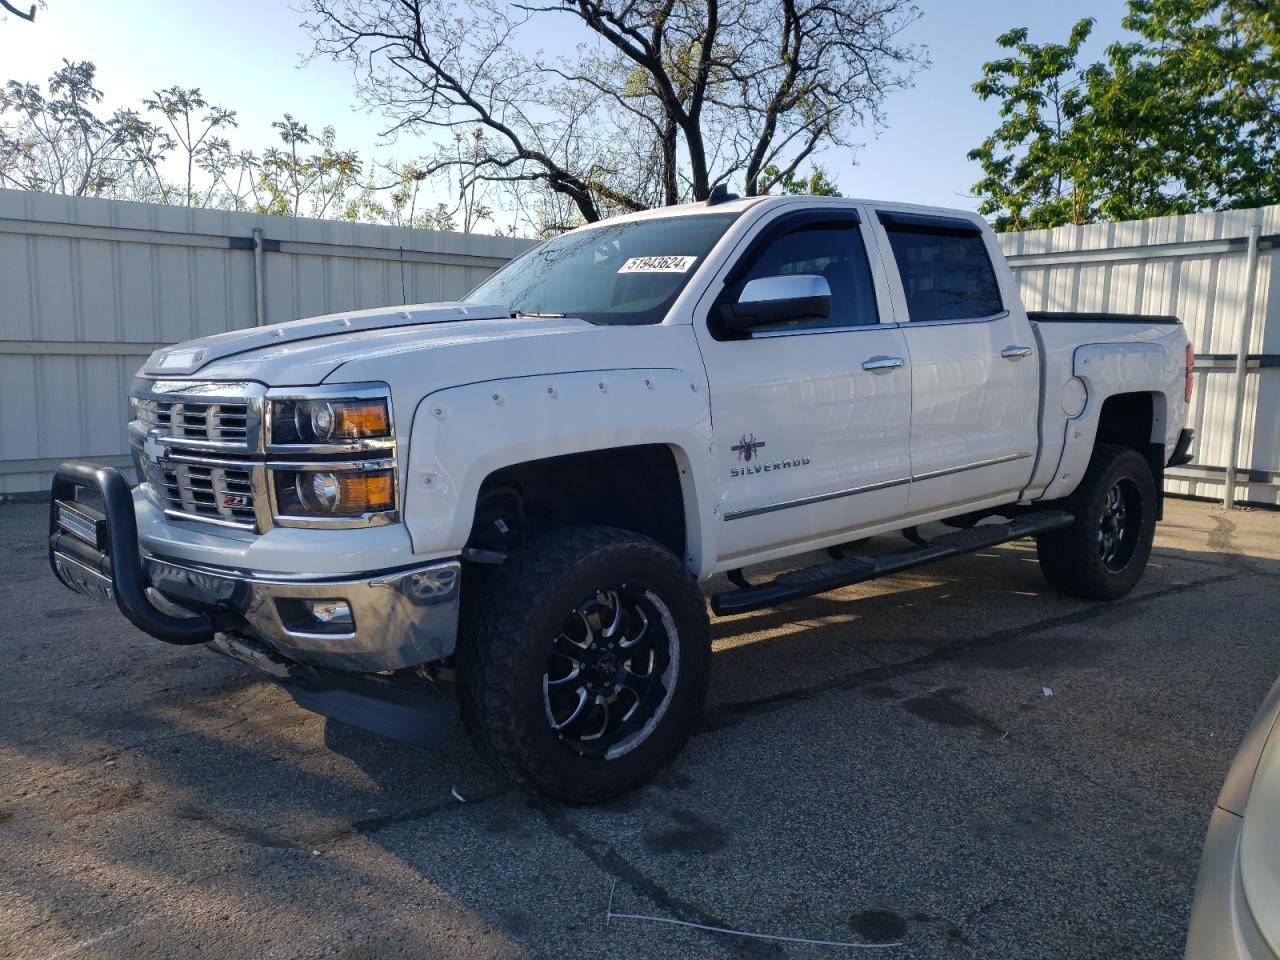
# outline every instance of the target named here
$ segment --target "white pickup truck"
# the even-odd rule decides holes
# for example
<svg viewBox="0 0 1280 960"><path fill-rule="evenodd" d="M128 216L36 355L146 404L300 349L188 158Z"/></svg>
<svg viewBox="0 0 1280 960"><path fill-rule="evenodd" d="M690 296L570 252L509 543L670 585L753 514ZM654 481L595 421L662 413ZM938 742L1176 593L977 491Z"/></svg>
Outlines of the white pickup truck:
<svg viewBox="0 0 1280 960"><path fill-rule="evenodd" d="M423 745L437 741L459 706L478 748L503 773L524 786L575 801L600 800L632 787L673 756L687 736L706 689L712 652L702 583L723 572L733 586L710 598L719 616L761 608L1030 535L1049 583L1078 596L1106 600L1127 593L1144 571L1160 511L1163 468L1188 460L1192 354L1183 327L1171 317L1028 314L989 227L974 214L891 203L807 197L736 198L718 194L705 203L639 213L574 230L535 247L482 283L464 301L351 312L213 336L156 352L139 373L129 402L137 487L110 468L69 461L58 470L51 495L50 562L66 586L114 602L140 629L171 643L203 643L262 668L311 710ZM821 562L762 579L753 565L822 550ZM851 542L904 530L903 549L871 555ZM928 539L915 528L935 520L958 529Z"/></svg>

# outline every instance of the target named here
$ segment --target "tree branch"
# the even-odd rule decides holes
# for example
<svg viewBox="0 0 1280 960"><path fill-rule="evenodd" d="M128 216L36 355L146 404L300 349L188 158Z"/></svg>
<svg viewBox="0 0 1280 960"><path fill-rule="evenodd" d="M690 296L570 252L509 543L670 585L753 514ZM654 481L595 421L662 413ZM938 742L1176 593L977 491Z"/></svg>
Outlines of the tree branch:
<svg viewBox="0 0 1280 960"><path fill-rule="evenodd" d="M6 11L19 18L30 22L34 22L37 7L34 3L30 8L28 13L24 13L19 9L15 7L7 0L0 0L0 6Z"/></svg>

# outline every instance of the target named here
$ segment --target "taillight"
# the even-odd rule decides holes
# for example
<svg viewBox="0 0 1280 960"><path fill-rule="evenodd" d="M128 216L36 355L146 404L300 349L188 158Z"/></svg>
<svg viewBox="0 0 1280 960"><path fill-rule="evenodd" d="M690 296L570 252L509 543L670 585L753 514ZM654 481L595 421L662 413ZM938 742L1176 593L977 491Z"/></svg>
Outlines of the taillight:
<svg viewBox="0 0 1280 960"><path fill-rule="evenodd" d="M1194 360L1195 358L1193 348L1189 343L1186 347L1185 388L1185 400L1189 403L1191 399L1193 387Z"/></svg>

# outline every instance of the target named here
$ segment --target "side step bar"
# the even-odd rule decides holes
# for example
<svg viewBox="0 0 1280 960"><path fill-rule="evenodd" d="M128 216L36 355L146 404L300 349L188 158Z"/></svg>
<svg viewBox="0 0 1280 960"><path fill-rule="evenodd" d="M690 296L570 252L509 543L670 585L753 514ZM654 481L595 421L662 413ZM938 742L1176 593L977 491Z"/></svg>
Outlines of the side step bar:
<svg viewBox="0 0 1280 960"><path fill-rule="evenodd" d="M740 576L730 578L742 585L739 589L713 595L711 603L713 611L720 616L749 612L892 574L1018 539L1042 534L1068 527L1075 518L1065 510L1041 510L1024 514L1005 523L985 524L940 535L924 545L877 556L845 558L807 568L786 572L767 582L755 585L749 584Z"/></svg>

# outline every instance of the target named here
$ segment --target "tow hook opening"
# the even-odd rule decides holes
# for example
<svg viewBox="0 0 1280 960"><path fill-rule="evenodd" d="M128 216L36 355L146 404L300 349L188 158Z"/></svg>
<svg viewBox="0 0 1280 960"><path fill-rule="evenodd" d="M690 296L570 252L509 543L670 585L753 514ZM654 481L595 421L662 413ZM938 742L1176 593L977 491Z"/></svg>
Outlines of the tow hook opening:
<svg viewBox="0 0 1280 960"><path fill-rule="evenodd" d="M349 602L344 598L318 599L281 597L275 599L277 612L284 627L294 634L322 634L328 636L353 636L356 632L356 622Z"/></svg>

